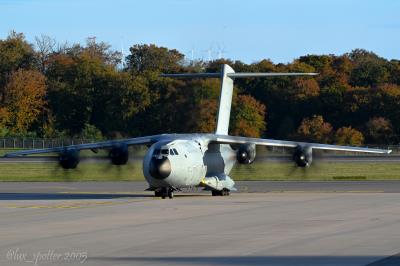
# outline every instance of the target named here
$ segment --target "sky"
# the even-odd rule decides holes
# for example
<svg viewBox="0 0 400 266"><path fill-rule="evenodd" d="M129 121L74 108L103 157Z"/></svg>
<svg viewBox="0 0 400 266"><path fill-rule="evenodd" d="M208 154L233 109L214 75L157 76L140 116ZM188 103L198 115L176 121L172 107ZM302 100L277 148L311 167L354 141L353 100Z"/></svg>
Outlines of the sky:
<svg viewBox="0 0 400 266"><path fill-rule="evenodd" d="M239 0L73 0L0 0L0 39L5 39L11 30L24 33L28 41L33 42L35 36L46 35L51 36L61 43L85 43L86 38L95 36L97 41L103 41L110 44L115 49L127 53L133 44L154 44L178 50L189 58L206 60L223 57L250 63L270 58L274 63L287 63L300 56L308 54L343 54L357 48L364 48L388 59L400 59L400 1L396 0Z"/></svg>

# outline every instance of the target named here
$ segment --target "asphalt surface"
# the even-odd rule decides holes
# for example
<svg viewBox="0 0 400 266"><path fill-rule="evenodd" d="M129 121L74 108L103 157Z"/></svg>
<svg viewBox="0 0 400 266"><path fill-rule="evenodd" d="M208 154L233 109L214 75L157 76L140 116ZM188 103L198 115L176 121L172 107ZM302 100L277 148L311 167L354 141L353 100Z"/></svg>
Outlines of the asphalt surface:
<svg viewBox="0 0 400 266"><path fill-rule="evenodd" d="M49 195L55 197L59 194L72 196L76 193L84 196L86 191L88 196L93 195L109 195L107 194L136 195L140 196L147 195L144 190L149 187L146 181L122 181L120 182L0 182L0 199L6 198L11 194L22 197L29 195L33 196L37 194L42 197ZM274 193L285 192L318 192L322 193L347 192L356 192L391 193L400 193L400 180L395 180L391 181L236 181L237 193L263 193L270 192ZM194 188L190 189L185 189L181 192L176 193L187 193L210 194L210 192L205 192L200 188ZM11 195L9 198L13 199Z"/></svg>
<svg viewBox="0 0 400 266"><path fill-rule="evenodd" d="M377 182L238 182L239 192L227 197L211 197L208 193L193 191L180 192L173 200L153 198L151 192L142 192L148 186L143 182L82 182L76 183L54 182L50 183L32 182L0 182L0 265L205 265L298 265L302 266L325 265L362 265L377 266L400 265L400 193L400 182L393 181Z"/></svg>

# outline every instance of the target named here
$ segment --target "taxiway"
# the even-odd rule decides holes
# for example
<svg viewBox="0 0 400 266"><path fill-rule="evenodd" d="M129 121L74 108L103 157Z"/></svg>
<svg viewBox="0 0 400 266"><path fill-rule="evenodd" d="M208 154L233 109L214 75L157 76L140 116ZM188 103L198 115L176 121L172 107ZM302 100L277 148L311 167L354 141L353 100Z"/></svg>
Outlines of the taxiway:
<svg viewBox="0 0 400 266"><path fill-rule="evenodd" d="M294 183L288 186L292 182L273 182L246 184L253 189L253 193L234 193L228 197L212 197L207 194L192 191L178 194L174 200L154 199L149 192L142 192L143 184L134 182L107 182L101 183L88 182L84 183L0 183L0 265L30 265L36 261L37 265L248 265L363 265L376 266L400 264L399 257L394 255L400 251L400 194L378 192L386 187L399 187L400 183L394 182L376 187L377 183L361 182L337 182L328 186L313 182ZM270 188L266 193L254 192L261 187ZM361 183L369 184L368 189L355 186ZM351 183L352 190L344 190L345 184ZM306 191L307 184L315 189Z"/></svg>

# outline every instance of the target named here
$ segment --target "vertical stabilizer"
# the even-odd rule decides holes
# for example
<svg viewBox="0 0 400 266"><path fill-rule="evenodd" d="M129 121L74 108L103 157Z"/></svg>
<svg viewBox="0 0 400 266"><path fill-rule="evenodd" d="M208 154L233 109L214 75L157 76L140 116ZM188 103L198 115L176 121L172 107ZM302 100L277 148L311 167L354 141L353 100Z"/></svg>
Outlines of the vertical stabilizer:
<svg viewBox="0 0 400 266"><path fill-rule="evenodd" d="M221 89L219 103L219 108L217 120L217 125L216 134L224 135L228 135L230 116L232 100L233 92L233 79L227 75L235 72L228 64L223 64L221 72Z"/></svg>
<svg viewBox="0 0 400 266"><path fill-rule="evenodd" d="M228 64L222 65L221 73L194 73L172 74L161 74L160 77L181 78L221 78L221 89L219 103L219 108L217 120L217 125L216 134L221 135L228 135L231 108L233 92L233 83L235 78L246 78L269 77L296 76L312 76L319 75L316 73L236 73Z"/></svg>

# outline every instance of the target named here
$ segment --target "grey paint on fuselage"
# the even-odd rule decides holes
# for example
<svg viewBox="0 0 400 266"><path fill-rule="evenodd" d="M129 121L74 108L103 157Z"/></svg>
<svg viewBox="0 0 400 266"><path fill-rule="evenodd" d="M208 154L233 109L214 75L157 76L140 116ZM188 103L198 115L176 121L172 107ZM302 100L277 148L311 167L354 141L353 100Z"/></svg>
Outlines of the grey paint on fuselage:
<svg viewBox="0 0 400 266"><path fill-rule="evenodd" d="M228 144L208 144L208 140L200 136L195 135L191 137L179 139L164 140L154 143L147 152L143 161L143 173L151 188L170 187L178 188L199 186L206 177L215 177L222 180L228 176L236 161L236 153ZM151 175L150 170L151 160L155 157L168 157L171 165L171 173L166 179L158 179ZM171 154L171 151L167 154L155 154L155 151L166 150L170 151L175 149L179 154Z"/></svg>
<svg viewBox="0 0 400 266"><path fill-rule="evenodd" d="M225 144L210 144L203 158L203 162L207 167L207 177L212 176L218 176L222 174L228 175L232 169L236 161L236 154L234 150L230 146Z"/></svg>

